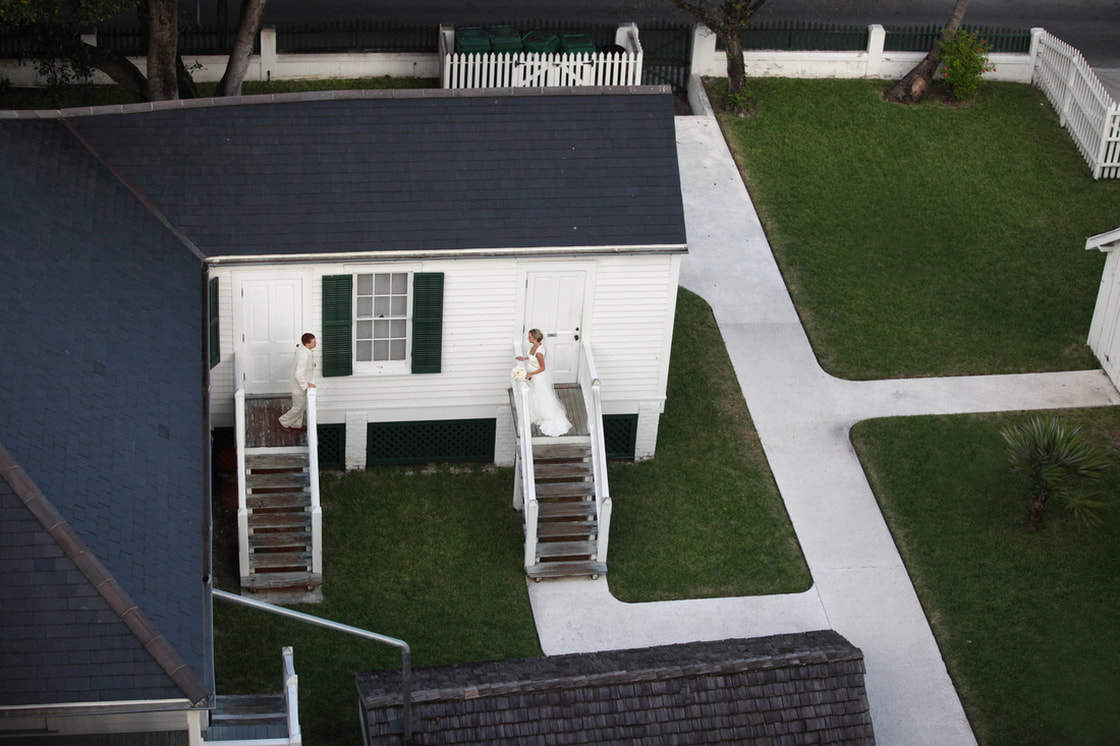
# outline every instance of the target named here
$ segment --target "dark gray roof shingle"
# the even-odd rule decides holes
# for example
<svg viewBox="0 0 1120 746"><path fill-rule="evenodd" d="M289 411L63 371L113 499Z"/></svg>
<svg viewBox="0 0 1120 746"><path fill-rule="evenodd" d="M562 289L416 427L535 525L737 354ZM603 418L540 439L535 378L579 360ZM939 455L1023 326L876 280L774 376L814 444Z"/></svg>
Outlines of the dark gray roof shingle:
<svg viewBox="0 0 1120 746"><path fill-rule="evenodd" d="M866 694L862 653L833 630L750 639L692 643L630 650L489 662L415 670L412 708L417 744L517 743L524 746L539 744L698 743L873 744L874 738ZM400 671L358 674L357 684L370 743L396 743L401 709Z"/></svg>
<svg viewBox="0 0 1120 746"><path fill-rule="evenodd" d="M685 244L671 95L596 95L375 97L371 98L161 110L148 113L73 118L72 125L209 256L288 254L406 250L671 245Z"/></svg>
<svg viewBox="0 0 1120 746"><path fill-rule="evenodd" d="M203 677L209 669L209 625L203 580L209 549L206 542L204 366L202 351L204 316L202 266L59 122L53 121L0 121L0 316L4 320L5 352L0 368L0 442L191 668ZM91 644L95 653L74 650L67 665L58 664L58 652L45 659L28 653L35 646L59 652L77 640L45 612L70 598L75 617L98 620L97 599L78 589L75 571L40 543L51 538L25 533L32 525L16 519L0 522L0 547L26 546L29 540L43 557L3 555L4 608L24 608L20 615L0 614L0 704L67 702L81 689L83 701L117 697L145 699L152 690L152 667L116 636L112 645ZM111 688L93 685L104 670L115 674ZM96 626L92 641L107 630Z"/></svg>

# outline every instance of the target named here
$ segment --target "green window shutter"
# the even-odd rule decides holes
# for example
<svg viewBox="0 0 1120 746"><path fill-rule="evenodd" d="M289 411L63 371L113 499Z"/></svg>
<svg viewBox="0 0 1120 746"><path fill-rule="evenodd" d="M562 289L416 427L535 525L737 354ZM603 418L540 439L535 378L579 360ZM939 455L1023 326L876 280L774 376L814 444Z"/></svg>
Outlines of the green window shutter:
<svg viewBox="0 0 1120 746"><path fill-rule="evenodd" d="M324 377L351 375L353 371L352 358L352 287L353 281L351 275L323 276L322 284L323 298L322 360Z"/></svg>
<svg viewBox="0 0 1120 746"><path fill-rule="evenodd" d="M413 277L412 373L439 373L441 369L443 301L444 273L416 273Z"/></svg>
<svg viewBox="0 0 1120 746"><path fill-rule="evenodd" d="M208 322L209 364L212 370L220 361L219 309L218 300L218 278L210 278L208 286L208 311L209 315Z"/></svg>

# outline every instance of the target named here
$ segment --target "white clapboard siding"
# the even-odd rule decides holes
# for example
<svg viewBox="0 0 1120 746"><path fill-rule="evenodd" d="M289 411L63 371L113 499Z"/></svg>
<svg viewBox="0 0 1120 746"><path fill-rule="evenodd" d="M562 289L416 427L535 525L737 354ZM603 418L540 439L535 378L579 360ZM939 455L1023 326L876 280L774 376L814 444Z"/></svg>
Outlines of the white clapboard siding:
<svg viewBox="0 0 1120 746"><path fill-rule="evenodd" d="M492 418L507 405L514 340L519 340L525 269L543 266L537 261L506 256L415 261L326 263L269 269L258 266L220 268L222 363L213 370L212 408L218 426L227 409L232 413L233 377L227 358L234 356L233 314L241 312L232 291L241 279L300 272L309 286L303 317L304 329L322 336L322 278L327 275L385 271L436 272L444 273L444 305L441 373L435 374L362 374L318 379L318 421L325 424L345 422L348 414L360 413L370 422ZM584 310L584 326L593 347L608 413L637 412L638 402L662 402L664 397L679 264L679 254L626 255L579 258L581 264L595 263L589 305Z"/></svg>

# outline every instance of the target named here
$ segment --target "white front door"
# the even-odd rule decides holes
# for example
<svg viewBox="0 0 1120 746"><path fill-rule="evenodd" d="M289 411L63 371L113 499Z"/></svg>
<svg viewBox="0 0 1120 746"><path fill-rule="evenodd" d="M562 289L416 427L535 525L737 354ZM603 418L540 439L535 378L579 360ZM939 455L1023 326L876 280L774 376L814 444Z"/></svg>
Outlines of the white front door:
<svg viewBox="0 0 1120 746"><path fill-rule="evenodd" d="M245 391L249 394L288 393L293 355L302 335L303 282L298 276L274 279L243 280L241 284L241 346L237 353L244 378Z"/></svg>
<svg viewBox="0 0 1120 746"><path fill-rule="evenodd" d="M521 339L525 340L530 329L537 328L543 332L547 352L546 365L552 370L554 383L572 383L577 382L585 298L586 270L559 270L555 271L527 271L526 276L526 294Z"/></svg>

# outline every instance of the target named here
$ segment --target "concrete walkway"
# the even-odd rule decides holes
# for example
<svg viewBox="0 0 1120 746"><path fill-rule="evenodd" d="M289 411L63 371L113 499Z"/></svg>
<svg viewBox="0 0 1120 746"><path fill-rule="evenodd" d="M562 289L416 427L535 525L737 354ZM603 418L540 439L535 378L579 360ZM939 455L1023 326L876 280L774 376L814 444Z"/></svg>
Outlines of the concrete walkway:
<svg viewBox="0 0 1120 746"><path fill-rule="evenodd" d="M921 606L848 438L850 427L859 420L882 416L1120 405L1120 396L1102 371L1006 376L852 382L832 378L819 367L781 277L752 204L715 120L707 116L677 117L678 148L690 254L683 261L681 285L701 295L713 309L771 467L812 574L814 586L802 594L631 604L613 599L605 579L529 583L530 598L542 647L547 655L834 628L863 650L866 659L868 693L877 740L882 744L972 745L974 738ZM616 510L625 510L625 500L616 500Z"/></svg>

